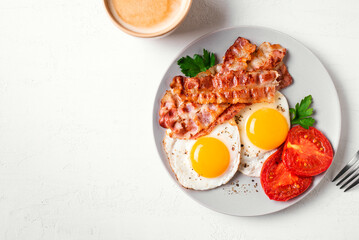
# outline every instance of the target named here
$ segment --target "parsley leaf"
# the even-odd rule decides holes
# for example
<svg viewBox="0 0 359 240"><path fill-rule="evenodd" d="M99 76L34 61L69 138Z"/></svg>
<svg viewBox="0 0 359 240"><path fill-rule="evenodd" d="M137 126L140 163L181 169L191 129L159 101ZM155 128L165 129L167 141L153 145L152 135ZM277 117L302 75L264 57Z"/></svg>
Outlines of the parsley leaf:
<svg viewBox="0 0 359 240"><path fill-rule="evenodd" d="M300 125L304 128L307 129L315 123L315 120L311 117L310 117L313 113L313 108L309 108L312 102L312 97L310 94L300 101L302 102L296 104L294 108L290 108L289 110L292 116L291 123L292 125L296 125L296 124Z"/></svg>
<svg viewBox="0 0 359 240"><path fill-rule="evenodd" d="M196 54L195 54L192 59L190 56L183 57L178 60L177 63L180 67L183 74L188 77L195 77L198 73L206 71L206 70L215 65L215 57L214 53L208 52L207 50L203 49L203 56Z"/></svg>

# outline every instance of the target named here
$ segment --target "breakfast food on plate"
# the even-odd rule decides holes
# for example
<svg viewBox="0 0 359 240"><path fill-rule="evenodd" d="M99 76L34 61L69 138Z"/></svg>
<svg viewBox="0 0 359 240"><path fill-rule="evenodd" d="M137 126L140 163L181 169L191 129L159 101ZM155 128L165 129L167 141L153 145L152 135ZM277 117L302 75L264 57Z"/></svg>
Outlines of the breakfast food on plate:
<svg viewBox="0 0 359 240"><path fill-rule="evenodd" d="M273 200L280 201L286 201L295 197L302 193L311 185L312 181L312 177L304 177L298 176L292 173L286 169L282 161L282 155L283 147L281 147L273 154L268 158L264 164L262 169L260 178L262 187L264 191L269 198Z"/></svg>
<svg viewBox="0 0 359 240"><path fill-rule="evenodd" d="M278 44L262 43L258 48L247 39L239 37L226 52L222 63L215 65L215 58L213 53L203 50L203 56L196 55L192 58L188 56L182 58L177 62L185 76L175 76L161 100L159 125L167 129L163 144L170 165L179 183L185 188L197 190L207 190L226 184L238 171L252 177L260 177L263 190L271 200L286 201L295 197L302 193L310 186L313 176L325 171L331 164L333 157L333 151L329 142L320 131L312 127L315 121L311 116L314 110L310 106L313 98L309 95L293 108L289 108L286 97L278 91L292 84L292 78L283 60L287 50ZM290 129L292 125L300 125Z"/></svg>
<svg viewBox="0 0 359 240"><path fill-rule="evenodd" d="M250 168L242 167L242 171L249 175L258 177L262 164L275 149L284 142L289 128L289 118L288 105L284 96L277 91L280 87L291 85L292 79L283 62L286 53L286 49L277 44L262 43L258 48L246 39L239 37L231 47L227 50L222 63L214 65L215 56L204 49L203 56L197 55L192 58L188 56L181 58L178 62L183 73L193 77L176 76L161 100L159 125L167 129L163 142L170 165L179 182L183 187L197 190L204 190L214 188L226 183L233 177L239 167L240 160L248 164ZM236 124L235 120L241 118L240 113L252 123L251 129L247 130L244 122ZM271 140L265 139L270 134L269 130L275 130L275 135ZM240 138L244 140L242 150L240 146ZM280 81L285 79L285 83L280 85ZM194 156L201 156L197 161ZM277 130L281 131L281 135L278 134Z"/></svg>
<svg viewBox="0 0 359 240"><path fill-rule="evenodd" d="M285 141L290 125L289 107L286 99L284 95L277 91L275 97L275 101L272 103L258 103L247 106L238 113L235 119L240 131L242 145L241 150L241 161L239 170L246 175L255 177L259 177L262 166L265 160Z"/></svg>
<svg viewBox="0 0 359 240"><path fill-rule="evenodd" d="M163 141L165 151L169 159L170 166L175 174L178 181L183 187L196 190L206 190L214 188L226 183L234 176L238 169L239 163L240 138L237 126L233 120L216 126L214 130L207 135L196 140L186 140L170 137L167 131Z"/></svg>
<svg viewBox="0 0 359 240"><path fill-rule="evenodd" d="M287 169L293 173L302 176L314 176L319 174L327 170L331 164L333 159L333 150L331 145L328 139L318 130L313 127L309 127L309 129L305 129L300 126L294 126L290 131L287 139L284 145L283 156L282 155L283 162Z"/></svg>

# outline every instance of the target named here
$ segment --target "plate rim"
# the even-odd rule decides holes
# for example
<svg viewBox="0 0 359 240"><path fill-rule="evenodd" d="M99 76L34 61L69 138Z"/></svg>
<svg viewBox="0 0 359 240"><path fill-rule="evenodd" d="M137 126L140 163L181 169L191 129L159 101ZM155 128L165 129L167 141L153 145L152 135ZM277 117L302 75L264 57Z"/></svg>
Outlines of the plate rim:
<svg viewBox="0 0 359 240"><path fill-rule="evenodd" d="M335 161L340 143L342 132L342 111L341 107L340 100L337 89L329 72L323 63L314 52L305 45L300 41L288 34L278 30L268 27L261 26L255 25L238 25L229 27L221 28L211 31L200 36L193 40L180 50L170 63L162 75L161 79L157 85L157 90L154 99L153 103L152 116L152 129L154 142L156 146L157 151L161 164L166 171L169 177L176 185L183 192L191 199L198 203L202 206L219 213L231 216L242 217L249 217L262 216L282 211L292 206L306 198L312 191L318 187L330 170L334 164L332 163ZM182 187L178 185L177 181L173 178L163 162L160 150L156 141L156 131L155 129L158 124L155 120L155 116L159 114L156 111L156 104L160 104L156 101L157 97L160 93L160 88L163 83L164 77L171 66L183 53L186 49L205 38L216 33L228 30L235 29L239 29L241 28L250 28L261 29L274 32L278 34L283 35L293 40L299 44L304 48L319 62L320 66L324 69L330 80L330 82L335 93L336 103L336 107L339 114L338 119L338 127L335 145L331 142L334 152L333 160L330 166L324 173L320 174L321 177L315 186L307 191L298 199L294 198L292 203L287 205L280 209L276 209L273 211L269 211L264 213L247 215L249 214L238 215L240 214L233 214L215 209L213 207L206 204L193 197Z"/></svg>

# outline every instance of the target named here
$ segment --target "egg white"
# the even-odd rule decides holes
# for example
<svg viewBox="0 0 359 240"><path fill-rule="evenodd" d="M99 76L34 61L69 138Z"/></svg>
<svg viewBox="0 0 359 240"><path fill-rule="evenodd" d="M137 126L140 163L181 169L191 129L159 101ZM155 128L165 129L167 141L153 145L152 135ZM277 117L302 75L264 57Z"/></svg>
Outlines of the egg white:
<svg viewBox="0 0 359 240"><path fill-rule="evenodd" d="M241 153L239 171L246 175L254 177L260 177L260 172L264 162L276 149L270 150L261 149L253 144L248 137L246 131L246 124L250 116L255 112L260 109L265 108L271 108L276 110L284 116L288 124L288 127L290 127L290 121L289 108L288 103L284 95L277 91L275 97L275 101L272 103L258 103L247 106L238 113L235 118L237 124L240 132L240 136L242 144L241 147Z"/></svg>
<svg viewBox="0 0 359 240"><path fill-rule="evenodd" d="M238 170L240 159L240 136L237 125L232 121L216 126L215 128L210 134L204 137L211 137L216 138L225 144L230 154L230 162L228 168L222 175L214 178L207 178L200 176L197 172L193 170L190 155L191 150L196 141L197 140L182 140L169 137L169 129L166 133L166 135L163 140L164 149L167 155L171 167L179 183L185 188L197 190L205 190L212 189L227 183L235 174Z"/></svg>

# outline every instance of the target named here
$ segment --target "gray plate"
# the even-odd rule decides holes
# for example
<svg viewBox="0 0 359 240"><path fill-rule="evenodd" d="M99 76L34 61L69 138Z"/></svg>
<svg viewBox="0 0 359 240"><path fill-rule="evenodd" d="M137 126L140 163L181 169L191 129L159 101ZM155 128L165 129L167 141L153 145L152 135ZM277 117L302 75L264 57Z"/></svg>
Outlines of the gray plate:
<svg viewBox="0 0 359 240"><path fill-rule="evenodd" d="M177 182L174 175L171 170L166 156L162 147L162 141L165 131L158 125L160 100L167 89L173 77L181 74L180 70L176 63L180 57L197 53L202 53L203 48L215 53L219 59L223 56L228 47L232 45L236 38L240 36L248 39L253 43L258 45L265 41L273 43L278 43L289 50L285 60L289 70L294 79L294 84L287 88L281 91L286 97L291 107L292 107L305 96L311 94L313 97L313 107L315 111L314 117L317 121L315 126L325 134L332 144L335 152L339 143L341 124L341 113L339 99L334 85L330 76L322 64L314 54L302 44L288 35L268 28L249 26L242 26L224 29L203 36L191 43L182 51L175 58L165 74L159 86L154 104L153 115L153 129L156 145L162 162L173 180ZM237 173L235 177L227 184L215 189L207 191L197 191L185 189L178 185L188 195L199 203L213 210L230 215L243 216L249 216L262 215L278 211L286 208L294 204L302 199L314 189L324 177L324 173L315 177L312 186L303 194L293 199L286 202L278 202L269 200L262 189L258 178L253 178Z"/></svg>

